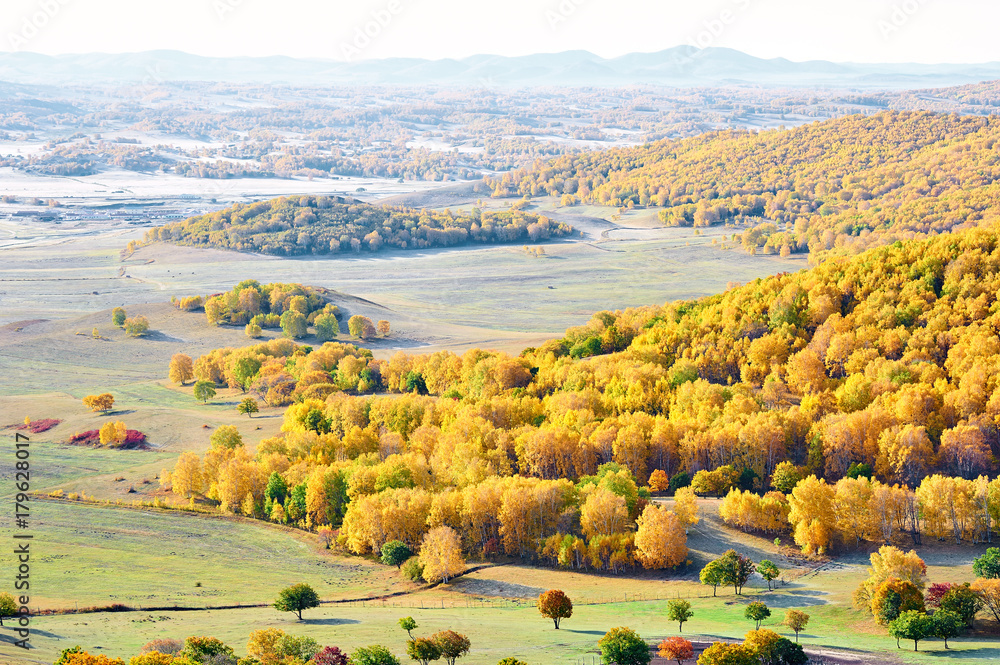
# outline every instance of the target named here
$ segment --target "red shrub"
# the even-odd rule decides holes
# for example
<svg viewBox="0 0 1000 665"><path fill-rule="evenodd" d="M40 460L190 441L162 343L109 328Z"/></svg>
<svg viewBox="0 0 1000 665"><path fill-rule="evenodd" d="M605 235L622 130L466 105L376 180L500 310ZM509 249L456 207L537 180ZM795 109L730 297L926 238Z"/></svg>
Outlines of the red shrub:
<svg viewBox="0 0 1000 665"><path fill-rule="evenodd" d="M36 434L42 433L60 424L62 421L58 419L41 419L39 420L32 421L27 425L23 424L17 427L17 429L22 430L27 429Z"/></svg>
<svg viewBox="0 0 1000 665"><path fill-rule="evenodd" d="M925 602L928 607L938 608L943 597L950 589L957 585L950 583L934 583L926 590L926 598Z"/></svg>
<svg viewBox="0 0 1000 665"><path fill-rule="evenodd" d="M145 434L137 430L128 429L126 433L125 441L120 445L114 447L125 449L140 449L146 446L147 438ZM69 443L73 445L96 446L100 446L100 434L99 430L90 430L82 433L75 434L70 438Z"/></svg>
<svg viewBox="0 0 1000 665"><path fill-rule="evenodd" d="M69 443L76 445L82 445L93 446L100 445L100 435L99 430L91 430L75 434L70 438Z"/></svg>

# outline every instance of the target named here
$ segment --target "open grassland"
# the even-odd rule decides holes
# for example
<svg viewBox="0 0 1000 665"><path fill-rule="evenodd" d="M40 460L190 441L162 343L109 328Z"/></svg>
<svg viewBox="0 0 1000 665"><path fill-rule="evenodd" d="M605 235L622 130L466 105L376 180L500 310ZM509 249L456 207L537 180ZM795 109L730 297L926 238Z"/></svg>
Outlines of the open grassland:
<svg viewBox="0 0 1000 665"><path fill-rule="evenodd" d="M498 348L517 351L586 321L593 312L705 295L724 289L728 282L746 282L761 276L804 267L803 262L720 249L710 241L724 236L724 228L708 236L695 235L695 229L653 227L648 211L627 212L621 220L611 221L615 209L591 207L551 209L552 201L543 201L535 210L571 224L582 233L573 240L544 245L545 255L537 257L518 246L495 246L289 259L155 243L122 262L120 250L144 230L95 228L93 235L71 238L54 245L39 242L2 250L0 281L5 305L0 322L16 324L0 330L0 370L18 378L1 388L5 394L51 391L62 383L84 386L106 383L102 376L121 384L150 378L151 370L180 350L192 355L222 345L248 342L239 328L210 328L201 317L172 311L164 304L170 296L205 295L228 289L242 279L305 283L351 294L338 303L348 312L387 318L394 326L391 339L371 345L377 353L391 354L395 349ZM141 340L127 340L110 326L109 309L121 305L150 319L152 334ZM89 338L94 326L107 341Z"/></svg>
<svg viewBox="0 0 1000 665"><path fill-rule="evenodd" d="M383 643L404 658L406 634L396 623L401 616L413 616L419 624L417 635L450 628L468 635L474 647L465 661L470 665L491 665L503 657L514 656L532 664L592 663L599 659L595 642L610 628L624 624L636 630L650 643L677 633L676 626L665 620L666 601L642 601L575 606L573 617L558 631L531 606L477 604L474 600L445 602L445 607L420 593L380 604L325 605L306 612L304 622L267 608L184 612L162 611L50 616L36 619L36 651L12 663L50 662L65 645L80 644L91 651L121 657L136 653L142 644L154 638L212 634L243 652L250 630L273 626L294 634L309 635L322 644L332 644L348 650L371 643ZM994 662L1000 652L1000 640L979 636L953 640L947 653L938 639L924 642L920 653L895 648L895 642L876 627L859 621L857 614L844 605L834 604L806 607L812 618L808 629L799 637L802 644L813 653L835 650L862 663L947 663L957 658L979 663ZM764 626L791 637L793 633L780 625L784 608L801 606L793 590L740 597L692 598L695 615L685 627L684 635L707 640L739 638L754 626L743 617L744 604L754 599L766 601L776 611ZM10 653L10 647L0 642L0 653Z"/></svg>
<svg viewBox="0 0 1000 665"><path fill-rule="evenodd" d="M0 426L14 425L29 417L33 420L52 418L62 420L60 424L45 432L29 435L32 459L32 491L47 493L59 489L66 494L75 493L102 500L131 502L152 500L164 495L157 479L162 468L171 468L178 455L187 449L202 453L209 448L210 435L221 425L235 425L251 450L261 439L276 435L280 428L283 409L265 407L252 418L238 414L235 407L242 395L238 390L221 390L211 402L203 404L193 398L191 385L180 387L162 381L116 386L101 385L92 392L110 390L116 397L115 408L108 415L88 411L77 396L66 393L46 393L33 396L0 396L0 411L5 419ZM100 428L104 423L120 420L148 435L149 450L117 450L69 445L65 443L76 433ZM12 483L15 458L11 454L0 463L0 497L14 492ZM80 397L88 391L74 390Z"/></svg>
<svg viewBox="0 0 1000 665"><path fill-rule="evenodd" d="M152 638L212 634L243 652L250 630L273 626L347 649L383 642L402 656L406 634L395 624L400 616L414 615L421 635L450 627L471 636L474 647L467 663L489 665L510 654L532 664L593 663L598 638L612 626L627 625L652 642L678 632L665 618L667 598L688 598L696 611L683 634L705 640L741 638L752 626L742 615L750 600L763 600L774 612L764 627L791 635L780 623L787 608L803 608L812 618L800 641L815 654L836 651L837 662L880 663L946 663L956 658L983 663L996 662L1000 649L993 622L981 621L977 633L952 641L947 653L938 639L921 643L921 653L895 649L895 642L867 616L851 609L851 593L866 576L867 551L848 552L831 561L804 561L769 540L727 529L714 515L714 500L702 503L701 521L689 537L693 560L706 559L729 547L775 560L783 570L782 583L770 593L761 579L754 579L739 598L728 588L712 589L697 583L698 562L675 573L662 571L611 576L511 564L480 567L447 585L426 589L402 580L395 570L358 557L342 557L319 547L313 535L245 521L164 511L129 510L72 503L38 502L31 504L36 527L32 602L46 608L118 603L147 608L176 605L192 607L269 603L281 587L304 580L315 587L324 601L355 599L307 611L305 622L267 608L183 611L164 610L43 616L34 618L33 650L28 656L10 646L11 629L0 629L0 655L13 665L51 662L62 648L78 643L92 652L127 657ZM931 542L916 550L927 562L930 582L971 580L971 561L981 548L957 547ZM575 602L574 616L558 631L532 607L537 592L550 588L563 588Z"/></svg>
<svg viewBox="0 0 1000 665"><path fill-rule="evenodd" d="M121 603L131 606L194 606L269 602L281 588L307 579L324 598L355 597L408 588L391 569L357 558L339 557L321 547L315 537L302 532L240 520L151 510L133 510L68 502L34 501L31 505L32 534L32 608L55 609Z"/></svg>

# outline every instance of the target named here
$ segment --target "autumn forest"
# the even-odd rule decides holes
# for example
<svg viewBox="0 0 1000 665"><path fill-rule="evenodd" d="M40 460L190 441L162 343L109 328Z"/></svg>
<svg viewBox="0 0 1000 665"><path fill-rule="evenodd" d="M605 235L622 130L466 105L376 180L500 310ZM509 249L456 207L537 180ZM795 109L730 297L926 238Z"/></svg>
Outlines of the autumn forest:
<svg viewBox="0 0 1000 665"><path fill-rule="evenodd" d="M467 92L239 86L158 82L144 98L112 103L90 90L90 124L129 120L131 132L182 129L218 146L143 148L129 136L80 136L21 153L37 136L0 136L25 143L0 161L21 189L3 196L4 316L0 360L14 381L0 389L4 431L13 439L17 491L7 496L32 517L7 530L32 542L32 596L0 592L0 658L22 665L398 665L402 662L486 665L806 665L813 663L991 662L1000 648L1000 396L1000 135L995 82L907 91L728 88L681 91L572 89ZM44 176L102 188L99 196L44 197L26 191ZM31 101L30 131L65 123L72 113ZM177 176L197 182L198 194L134 193ZM25 615L32 623L31 650L14 639ZM204 180L231 180L236 189L205 189Z"/></svg>

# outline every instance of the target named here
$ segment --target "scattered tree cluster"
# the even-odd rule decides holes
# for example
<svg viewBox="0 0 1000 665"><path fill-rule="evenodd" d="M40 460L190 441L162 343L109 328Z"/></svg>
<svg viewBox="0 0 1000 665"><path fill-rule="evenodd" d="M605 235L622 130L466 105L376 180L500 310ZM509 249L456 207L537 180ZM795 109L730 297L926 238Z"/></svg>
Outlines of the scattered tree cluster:
<svg viewBox="0 0 1000 665"><path fill-rule="evenodd" d="M527 240L534 242L568 235L573 228L545 217L517 211L456 213L367 204L338 197L287 197L247 204L237 204L230 208L149 230L144 241L167 241L181 244L219 247L236 250L286 256L309 254L327 255L342 252L375 252L385 248L416 249L472 243L514 243Z"/></svg>
<svg viewBox="0 0 1000 665"><path fill-rule="evenodd" d="M768 131L726 130L679 140L666 140L636 147L564 155L489 180L494 196L571 196L586 202L630 208L634 206L660 207L660 219L667 225L710 226L724 223L753 226L740 237L746 250L779 253L808 252L815 257L831 254L856 254L870 247L989 224L998 218L1000 163L993 146L1000 135L1000 119L990 116L887 111L873 115L855 115L793 128Z"/></svg>

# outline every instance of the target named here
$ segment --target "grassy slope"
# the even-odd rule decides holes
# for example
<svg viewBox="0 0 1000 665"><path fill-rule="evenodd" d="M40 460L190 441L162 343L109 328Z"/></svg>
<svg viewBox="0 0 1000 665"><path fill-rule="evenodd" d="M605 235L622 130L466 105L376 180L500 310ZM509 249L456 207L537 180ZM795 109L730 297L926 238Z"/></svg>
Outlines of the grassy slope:
<svg viewBox="0 0 1000 665"><path fill-rule="evenodd" d="M60 649L77 643L110 655L128 656L150 638L214 634L242 651L251 630L272 625L348 649L375 642L385 643L402 655L405 640L395 620L411 613L421 625L421 634L449 627L469 634L475 647L468 663L492 663L511 653L538 665L572 662L593 652L597 638L614 625L629 625L651 641L677 633L664 618L666 597L689 597L697 615L684 629L687 636L739 638L751 627L742 615L744 604L755 597L765 601L774 611L766 626L787 633L779 624L786 608L803 607L813 618L801 641L809 647L882 653L877 663L896 657L895 642L869 620L850 609L850 593L865 576L866 552L849 552L817 569L784 557L770 540L728 530L714 515L714 501L706 501L701 522L689 537L694 565L674 575L655 572L615 577L510 565L486 567L448 586L389 599L384 608L378 603L328 605L309 612L305 623L267 608L189 612L166 611L52 616L35 619L36 662L50 662ZM34 505L39 535L36 545L44 554L35 562L36 598L47 606L76 602L146 604L209 604L269 602L278 588L303 579L314 585L324 599L364 597L387 592L416 591L416 587L400 580L395 571L357 558L341 558L318 549L310 536L254 524L159 512L153 513L68 504L40 503ZM740 599L722 588L717 599L695 581L699 561L730 547L776 560L785 571L786 586L768 593L757 580ZM1000 640L984 634L952 641L952 650L945 654L939 641L925 642L922 653L898 652L906 661L943 663L957 656L975 662L992 662L1000 652ZM929 542L918 551L928 561L930 581L957 581L971 579L971 561L978 549ZM558 633L532 608L531 591L561 587L577 602L574 616ZM528 599L482 605L480 597L526 587ZM0 643L0 655L14 657L14 652ZM0 629L0 642L12 634ZM226 566L205 565L225 560Z"/></svg>

